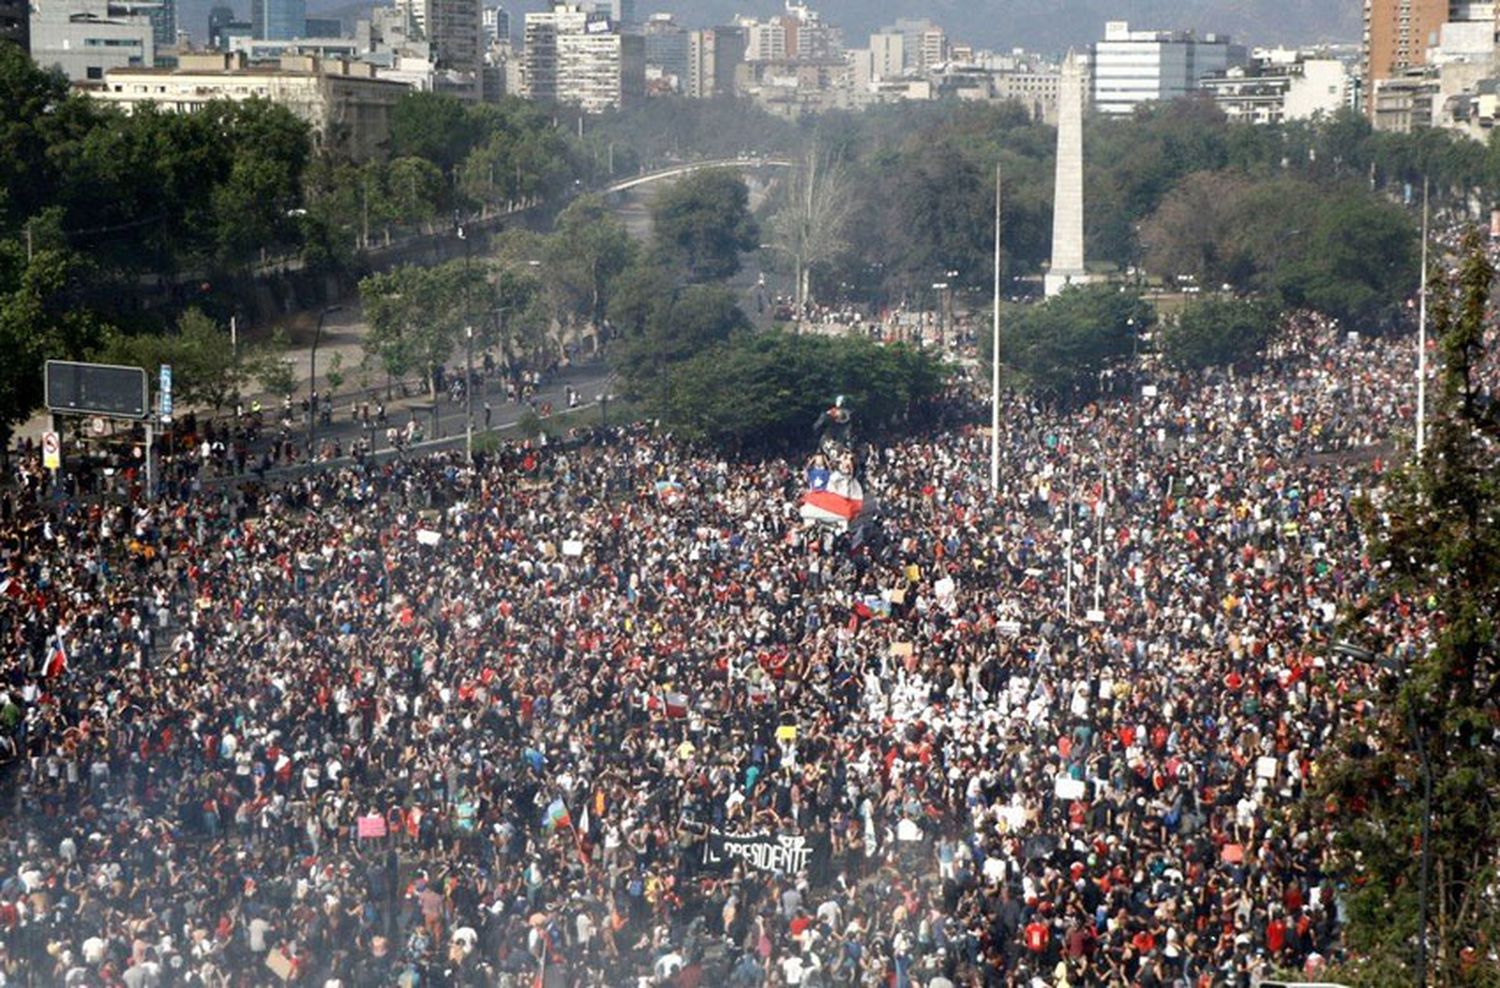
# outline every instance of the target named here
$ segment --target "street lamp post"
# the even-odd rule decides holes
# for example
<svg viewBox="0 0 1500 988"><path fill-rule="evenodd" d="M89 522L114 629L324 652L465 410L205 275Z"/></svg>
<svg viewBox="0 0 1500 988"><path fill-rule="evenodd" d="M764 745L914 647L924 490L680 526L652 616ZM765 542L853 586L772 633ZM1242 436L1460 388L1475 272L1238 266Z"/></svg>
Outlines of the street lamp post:
<svg viewBox="0 0 1500 988"><path fill-rule="evenodd" d="M466 461L472 464L473 460L473 326L468 322L470 310L470 266L471 250L464 226L460 224L457 228L457 237L464 242L464 303L466 354L464 387L466 420L465 429L465 439Z"/></svg>
<svg viewBox="0 0 1500 988"><path fill-rule="evenodd" d="M342 310L342 305L334 304L323 308L319 315L310 355L309 378L309 398L308 437L307 441L309 463L315 458L315 431L317 415L316 388L316 358L325 319L328 314Z"/></svg>
<svg viewBox="0 0 1500 988"><path fill-rule="evenodd" d="M466 347L466 368L465 391L466 415L466 457L469 463L473 463L473 346L474 330L472 325L465 325Z"/></svg>

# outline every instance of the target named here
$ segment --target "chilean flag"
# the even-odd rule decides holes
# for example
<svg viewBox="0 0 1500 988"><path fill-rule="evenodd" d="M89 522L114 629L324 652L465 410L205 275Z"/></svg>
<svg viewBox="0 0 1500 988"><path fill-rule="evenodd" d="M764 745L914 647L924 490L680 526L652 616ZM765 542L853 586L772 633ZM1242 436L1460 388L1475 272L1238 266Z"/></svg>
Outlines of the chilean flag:
<svg viewBox="0 0 1500 988"><path fill-rule="evenodd" d="M672 718L685 718L688 713L688 698L686 694L678 692L667 692L664 697L664 708L666 716Z"/></svg>
<svg viewBox="0 0 1500 988"><path fill-rule="evenodd" d="M545 814L544 827L547 833L551 833L558 829L567 828L571 829L572 823L570 815L564 804L560 798L555 798L548 806Z"/></svg>
<svg viewBox="0 0 1500 988"><path fill-rule="evenodd" d="M58 678L66 673L68 666L68 658L61 634L55 636L44 667L44 677L49 679Z"/></svg>
<svg viewBox="0 0 1500 988"><path fill-rule="evenodd" d="M809 488L802 496L800 512L802 518L808 522L846 526L861 514L864 509L864 498L862 489L858 481L841 473L831 471L826 478L819 477L815 487L813 474L821 471L809 471Z"/></svg>
<svg viewBox="0 0 1500 988"><path fill-rule="evenodd" d="M852 609L857 616L866 620L874 620L889 619L891 612L891 603L880 595L865 595L856 599Z"/></svg>

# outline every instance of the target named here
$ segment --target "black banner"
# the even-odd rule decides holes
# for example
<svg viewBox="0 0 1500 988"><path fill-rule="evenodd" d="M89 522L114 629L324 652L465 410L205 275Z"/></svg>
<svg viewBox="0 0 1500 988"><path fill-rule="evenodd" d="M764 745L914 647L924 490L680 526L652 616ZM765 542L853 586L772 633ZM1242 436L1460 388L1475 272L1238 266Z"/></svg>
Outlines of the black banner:
<svg viewBox="0 0 1500 988"><path fill-rule="evenodd" d="M828 841L812 842L805 836L765 834L733 835L712 829L703 844L702 866L705 870L729 871L736 861L741 861L750 869L769 872L778 872L791 877L805 870L815 875L824 872L828 865Z"/></svg>

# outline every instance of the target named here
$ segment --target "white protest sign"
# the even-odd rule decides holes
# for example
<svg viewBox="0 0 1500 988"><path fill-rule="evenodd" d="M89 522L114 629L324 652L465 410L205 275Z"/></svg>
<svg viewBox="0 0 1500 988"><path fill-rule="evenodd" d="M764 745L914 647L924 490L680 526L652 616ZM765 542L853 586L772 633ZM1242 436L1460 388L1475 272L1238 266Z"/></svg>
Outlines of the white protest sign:
<svg viewBox="0 0 1500 988"><path fill-rule="evenodd" d="M1065 775L1061 775L1056 778L1054 791L1057 798L1065 800L1080 800L1085 797L1087 788L1086 783L1082 780L1074 779Z"/></svg>

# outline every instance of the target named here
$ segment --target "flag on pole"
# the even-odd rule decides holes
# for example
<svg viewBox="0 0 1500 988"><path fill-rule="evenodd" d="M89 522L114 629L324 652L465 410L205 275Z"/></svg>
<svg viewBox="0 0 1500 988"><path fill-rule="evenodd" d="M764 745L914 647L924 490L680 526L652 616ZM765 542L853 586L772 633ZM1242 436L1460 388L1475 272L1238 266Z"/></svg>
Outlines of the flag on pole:
<svg viewBox="0 0 1500 988"><path fill-rule="evenodd" d="M664 697L665 716L672 718L685 718L688 713L688 698L686 694L678 692L667 692Z"/></svg>

